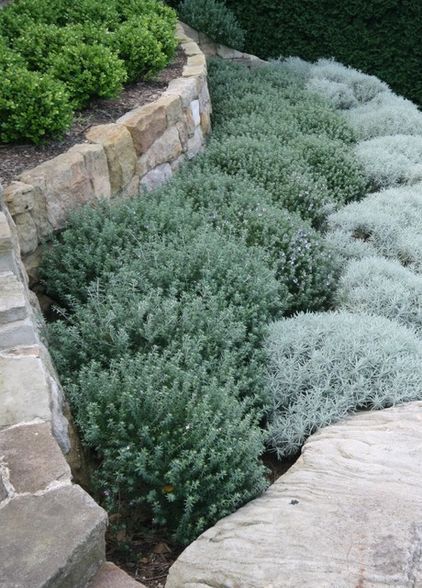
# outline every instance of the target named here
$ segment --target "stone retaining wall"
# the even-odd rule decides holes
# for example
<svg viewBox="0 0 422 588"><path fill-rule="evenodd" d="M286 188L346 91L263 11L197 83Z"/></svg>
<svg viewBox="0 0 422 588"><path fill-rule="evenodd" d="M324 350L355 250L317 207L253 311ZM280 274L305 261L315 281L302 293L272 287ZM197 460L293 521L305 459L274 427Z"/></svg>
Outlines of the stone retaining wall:
<svg viewBox="0 0 422 588"><path fill-rule="evenodd" d="M155 101L130 111L113 123L91 127L86 134L86 142L74 146L66 152L21 174L18 179L5 188L4 198L16 226L22 257L32 284L36 279L36 269L39 264L40 254L39 246L51 233L64 227L70 212L84 204L104 199L132 197L155 188L169 179L182 162L192 158L201 150L210 131L211 104L208 92L205 57L197 43L185 34L183 26L178 24L177 35L187 59L182 76L171 81L166 91Z"/></svg>
<svg viewBox="0 0 422 588"><path fill-rule="evenodd" d="M36 296L30 290L27 270L34 281L40 243L54 231L64 227L70 212L83 204L101 199L130 197L151 190L167 180L184 160L192 158L200 151L210 130L210 103L207 85L205 58L198 45L186 36L180 24L177 34L188 59L182 77L172 81L164 94L156 101L131 111L114 123L92 127L86 135L87 142L73 147L61 155L25 172L2 193L0 186L0 529L0 587L30 588L84 588L94 578L92 586L101 588L112 585L133 586L134 581L110 564L104 565L107 515L83 489L72 483L72 474L64 456L71 448L65 401L51 359L40 335L41 314Z"/></svg>

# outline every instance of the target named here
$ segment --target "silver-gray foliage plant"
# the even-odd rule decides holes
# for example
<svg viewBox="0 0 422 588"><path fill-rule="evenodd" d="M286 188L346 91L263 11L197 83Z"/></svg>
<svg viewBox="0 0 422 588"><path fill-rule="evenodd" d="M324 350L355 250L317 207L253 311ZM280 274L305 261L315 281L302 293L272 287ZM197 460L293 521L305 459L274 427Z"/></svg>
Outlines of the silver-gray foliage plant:
<svg viewBox="0 0 422 588"><path fill-rule="evenodd" d="M413 331L395 322L382 317L365 314L338 311L327 313L303 314L273 323L270 327L266 347L269 359L267 387L272 400L272 406L269 416L268 444L280 457L295 454L308 436L321 427L326 426L359 409L379 409L422 397L422 342Z"/></svg>
<svg viewBox="0 0 422 588"><path fill-rule="evenodd" d="M385 317L396 321L416 331L418 335L422 336L422 276L415 273L395 261L388 260L382 257L373 256L350 262L341 278L339 288L337 292L337 304L341 309L359 313L364 312Z"/></svg>

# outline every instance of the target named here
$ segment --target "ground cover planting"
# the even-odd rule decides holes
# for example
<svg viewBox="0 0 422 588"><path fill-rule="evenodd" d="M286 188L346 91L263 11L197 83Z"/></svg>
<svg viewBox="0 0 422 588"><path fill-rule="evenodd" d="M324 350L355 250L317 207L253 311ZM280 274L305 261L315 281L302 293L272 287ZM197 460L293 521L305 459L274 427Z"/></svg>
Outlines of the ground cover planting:
<svg viewBox="0 0 422 588"><path fill-rule="evenodd" d="M177 45L175 38L176 12L158 0L129 0L108 2L106 7L97 0L81 0L77 2L42 0L17 0L0 12L0 70L2 81L0 92L0 143L27 141L37 143L50 136L60 136L71 124L74 112L86 107L93 98L112 98L120 93L124 84L151 77L167 65L174 53Z"/></svg>
<svg viewBox="0 0 422 588"><path fill-rule="evenodd" d="M323 237L328 214L365 194L366 181L354 152L354 132L325 100L308 92L301 77L272 65L252 72L245 67L216 61L209 63L209 78L215 116L213 137L204 153L161 189L128 202L85 209L74 215L68 227L45 253L42 271L48 293L60 303L64 315L48 327L51 349L85 443L91 447L98 460L96 488L110 512L119 512L128 532L138 524L138 516L183 544L190 541L209 525L261 492L267 483L260 457L265 448L264 415L272 400L266 388L267 359L264 344L268 323L298 311L321 311L332 307L338 274L338 257ZM300 132L271 135L267 123L259 138L245 139L243 119L257 111L261 120L284 119Z"/></svg>
<svg viewBox="0 0 422 588"><path fill-rule="evenodd" d="M351 202L329 215L326 241L343 258L340 280L334 305L338 310L334 313L301 314L272 324L266 344L269 356L269 370L267 385L273 404L269 412L269 443L280 456L294 454L309 434L358 409L378 409L421 398L422 377L419 366L422 343L420 336L421 317L421 269L422 187L418 175L422 115L412 103L393 94L389 87L377 79L332 61L322 60L313 64L297 59L287 59L280 66L301 76L307 88L326 98L354 129L359 139L354 149L373 192L358 202ZM374 117L368 115L376 111L380 114Z"/></svg>

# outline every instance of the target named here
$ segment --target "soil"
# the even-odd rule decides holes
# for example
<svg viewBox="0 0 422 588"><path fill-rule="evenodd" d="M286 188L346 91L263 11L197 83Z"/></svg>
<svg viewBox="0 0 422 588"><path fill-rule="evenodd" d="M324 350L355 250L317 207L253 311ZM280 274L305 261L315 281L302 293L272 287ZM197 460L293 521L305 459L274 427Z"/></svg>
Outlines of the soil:
<svg viewBox="0 0 422 588"><path fill-rule="evenodd" d="M169 570L184 548L170 543L166 537L161 537L153 533L149 536L144 533L131 537L129 542L122 537L125 550L119 547L115 541L108 543L107 559L114 562L118 566L123 569L135 579L148 588L164 588ZM283 461L279 461L274 453L268 453L263 456L263 461L269 470L268 477L271 484L293 466L299 455Z"/></svg>
<svg viewBox="0 0 422 588"><path fill-rule="evenodd" d="M180 76L186 61L185 53L179 48L170 64L153 79L148 81L141 81L126 87L122 93L116 99L98 99L93 101L88 108L75 114L73 125L60 140L50 140L40 145L28 144L0 144L0 184L7 185L25 170L30 169L66 151L74 145L86 142L85 133L91 126L113 122L128 111L157 99L167 87L170 81Z"/></svg>

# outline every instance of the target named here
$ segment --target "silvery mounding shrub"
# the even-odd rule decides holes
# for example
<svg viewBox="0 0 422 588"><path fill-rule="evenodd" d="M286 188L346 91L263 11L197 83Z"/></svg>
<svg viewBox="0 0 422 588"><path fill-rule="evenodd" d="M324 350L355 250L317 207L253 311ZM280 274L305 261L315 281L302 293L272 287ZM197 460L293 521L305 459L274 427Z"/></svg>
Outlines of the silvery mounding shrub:
<svg viewBox="0 0 422 588"><path fill-rule="evenodd" d="M370 256L377 256L377 249L369 242L358 238L354 238L353 234L346 232L340 228L341 229L331 229L324 234L324 241L326 246L330 248L335 254L339 264L339 268L344 268L344 264L351 260L355 260Z"/></svg>
<svg viewBox="0 0 422 588"><path fill-rule="evenodd" d="M376 137L389 135L402 134L417 135L422 134L422 113L418 110L417 106L408 100L390 93L385 92L379 95L369 102L345 112L345 117L361 139L370 139Z"/></svg>
<svg viewBox="0 0 422 588"><path fill-rule="evenodd" d="M351 203L329 217L329 224L332 230L342 231L347 237L361 240L370 246L373 254L379 255L394 259L418 272L422 272L422 184L416 184L410 187L394 188L372 194L359 203Z"/></svg>
<svg viewBox="0 0 422 588"><path fill-rule="evenodd" d="M226 6L224 1L220 0L182 0L178 8L180 19L196 29L207 35L213 40L224 45L240 50L243 48L245 37L245 32L240 25L234 13Z"/></svg>
<svg viewBox="0 0 422 588"><path fill-rule="evenodd" d="M76 384L70 388L70 395L77 412L77 420L84 433L85 442L97 451L101 463L95 473L98 491L107 497L106 502L109 511L125 515L124 519L130 527L129 532L137 527L139 511L145 516L145 508L150 510L155 528L165 528L178 543L188 543L208 527L263 491L266 485L264 467L259 459L263 449L263 435L257 424L256 415L247 410L200 365L192 369L185 366L179 352L165 355L152 352L147 355L112 362L110 368L104 369L94 363L83 368Z"/></svg>
<svg viewBox="0 0 422 588"><path fill-rule="evenodd" d="M268 445L282 457L297 452L307 437L319 428L337 421L349 413L363 408L378 409L391 406L397 403L419 399L422 395L422 373L420 369L422 358L422 341L409 329L383 317L340 311L331 313L303 314L271 324L266 347L269 359L269 369L267 387L272 399L272 406L269 416Z"/></svg>
<svg viewBox="0 0 422 588"><path fill-rule="evenodd" d="M307 87L310 89L315 89L313 82L321 81L333 83L332 87L325 85L320 86L321 91L325 86L326 92L319 92L324 98L329 99L332 95L336 96L336 91L340 90L340 85L344 96L349 98L343 106L346 109L352 108L358 105L366 104L382 94L392 94L389 86L376 77L362 73L360 71L344 65L331 59L320 59L312 65L309 76L309 83ZM341 108L340 104L332 103L337 108ZM346 91L347 88L350 92Z"/></svg>
<svg viewBox="0 0 422 588"><path fill-rule="evenodd" d="M402 184L411 184L422 181L422 136L397 134L392 136L378 137L361 142L356 145L356 155L362 166L369 181L375 189L390 187Z"/></svg>
<svg viewBox="0 0 422 588"><path fill-rule="evenodd" d="M363 312L377 315L392 319L422 334L422 276L415 273L396 262L380 257L368 257L361 260L350 262L341 278L337 294L337 304L342 309L354 312Z"/></svg>

